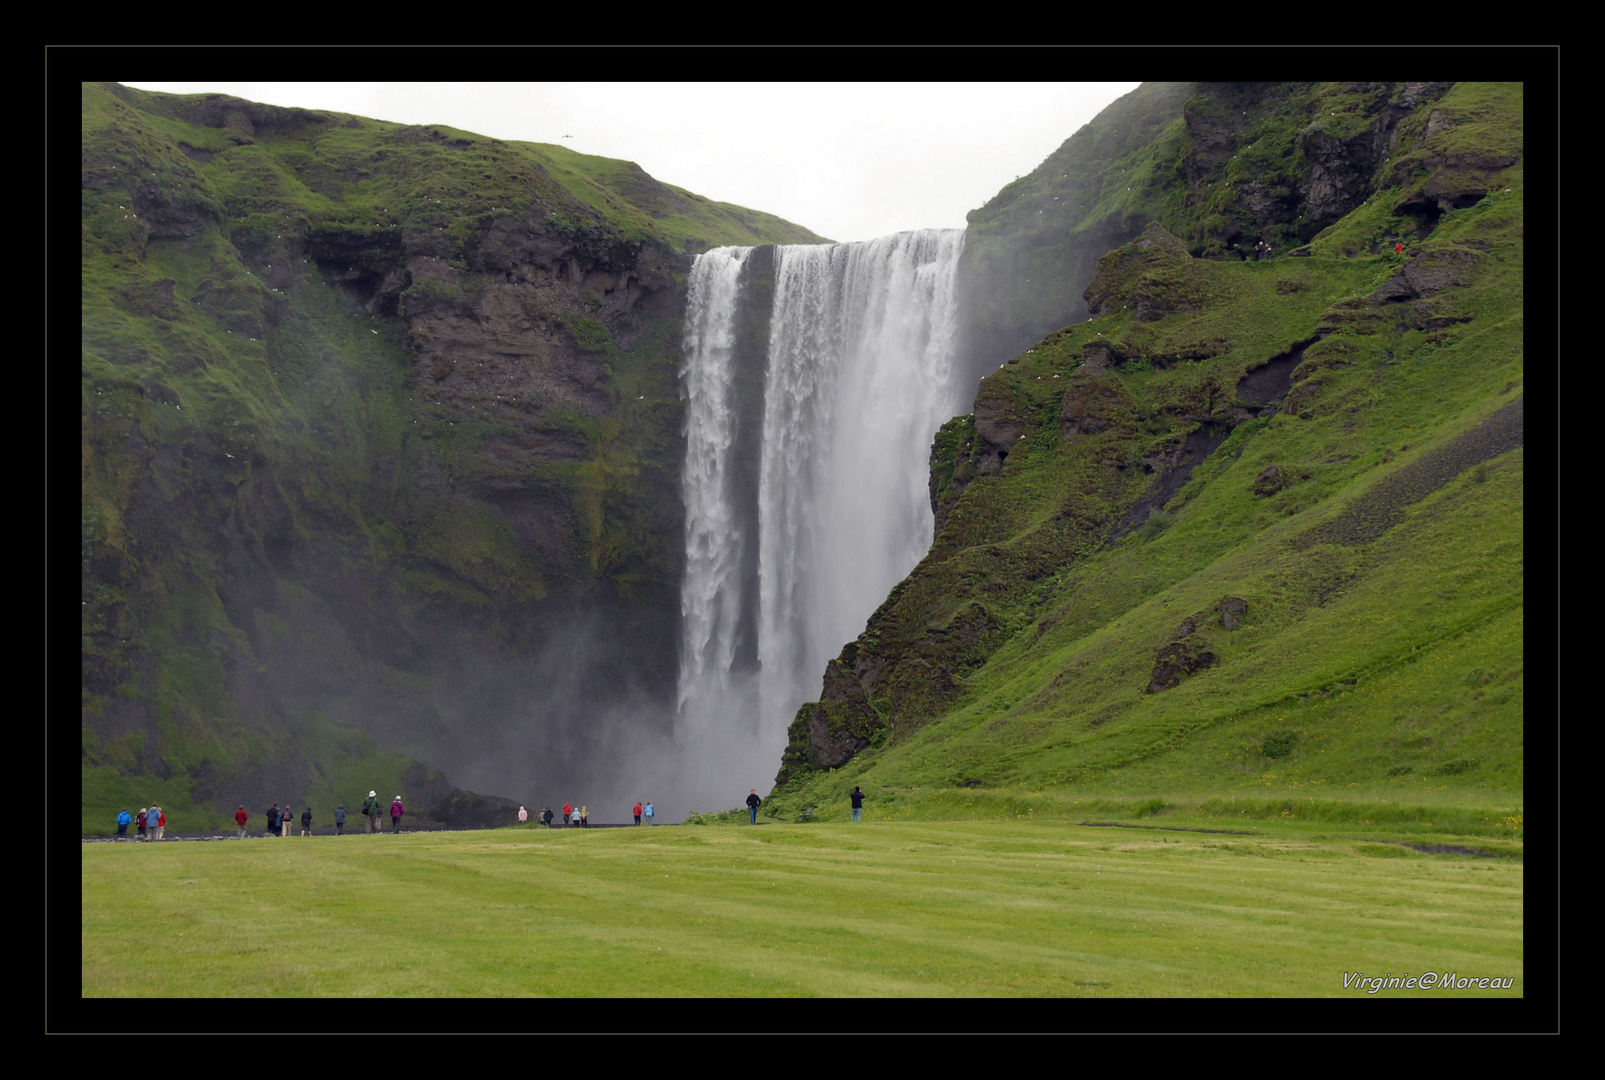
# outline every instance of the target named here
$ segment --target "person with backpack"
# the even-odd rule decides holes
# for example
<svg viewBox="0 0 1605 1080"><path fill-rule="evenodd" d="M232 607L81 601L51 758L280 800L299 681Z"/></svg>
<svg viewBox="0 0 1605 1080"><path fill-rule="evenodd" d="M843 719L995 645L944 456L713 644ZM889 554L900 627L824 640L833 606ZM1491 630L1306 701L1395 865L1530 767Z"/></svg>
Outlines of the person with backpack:
<svg viewBox="0 0 1605 1080"><path fill-rule="evenodd" d="M371 789L363 807L363 812L367 820L367 833L375 834L380 831L378 821L380 810L380 805L375 792Z"/></svg>
<svg viewBox="0 0 1605 1080"><path fill-rule="evenodd" d="M404 813L404 807L401 798L398 794L392 803L390 809L390 814L392 821L392 833L399 832L399 823Z"/></svg>

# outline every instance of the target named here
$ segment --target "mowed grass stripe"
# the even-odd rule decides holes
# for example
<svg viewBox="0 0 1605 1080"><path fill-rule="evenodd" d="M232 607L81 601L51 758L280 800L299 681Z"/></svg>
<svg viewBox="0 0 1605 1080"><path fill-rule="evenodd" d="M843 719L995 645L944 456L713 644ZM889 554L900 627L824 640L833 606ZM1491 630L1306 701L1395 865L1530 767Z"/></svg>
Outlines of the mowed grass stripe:
<svg viewBox="0 0 1605 1080"><path fill-rule="evenodd" d="M1007 992L1050 996L1343 995L1343 973L1457 970L1466 975L1513 976L1521 994L1521 866L1514 861L1429 856L1367 857L1350 841L1284 835L1113 840L1106 829L1026 822L693 828L549 833L532 830L163 845L85 845L83 859L83 992L86 996L290 994L321 996L973 996Z"/></svg>

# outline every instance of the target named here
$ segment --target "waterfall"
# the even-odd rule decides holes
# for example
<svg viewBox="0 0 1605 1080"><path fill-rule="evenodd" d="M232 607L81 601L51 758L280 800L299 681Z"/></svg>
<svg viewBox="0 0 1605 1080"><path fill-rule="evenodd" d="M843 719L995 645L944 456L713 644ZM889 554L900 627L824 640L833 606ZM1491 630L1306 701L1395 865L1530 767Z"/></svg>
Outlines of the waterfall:
<svg viewBox="0 0 1605 1080"><path fill-rule="evenodd" d="M861 632L868 617L927 551L933 535L928 490L929 449L937 426L966 408L968 387L954 385L955 277L963 230L925 230L854 244L715 249L698 257L691 274L684 346L686 565L682 589L680 733L713 807L734 804L745 788L771 784L797 707L818 697L826 663Z"/></svg>

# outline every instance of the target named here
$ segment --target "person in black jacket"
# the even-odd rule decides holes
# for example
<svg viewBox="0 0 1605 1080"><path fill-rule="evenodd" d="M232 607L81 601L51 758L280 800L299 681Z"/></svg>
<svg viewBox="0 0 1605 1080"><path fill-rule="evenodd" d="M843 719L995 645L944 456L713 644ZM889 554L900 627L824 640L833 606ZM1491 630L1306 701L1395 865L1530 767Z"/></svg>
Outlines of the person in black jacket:
<svg viewBox="0 0 1605 1080"><path fill-rule="evenodd" d="M862 807L864 795L860 787L856 786L850 794L852 813L852 822L861 822Z"/></svg>
<svg viewBox="0 0 1605 1080"><path fill-rule="evenodd" d="M276 802L267 813L267 824L268 834L272 836L278 836L281 831L281 814Z"/></svg>
<svg viewBox="0 0 1605 1080"><path fill-rule="evenodd" d="M762 800L756 795L756 789L753 788L746 801L750 814L750 823L755 825L757 810L760 805Z"/></svg>

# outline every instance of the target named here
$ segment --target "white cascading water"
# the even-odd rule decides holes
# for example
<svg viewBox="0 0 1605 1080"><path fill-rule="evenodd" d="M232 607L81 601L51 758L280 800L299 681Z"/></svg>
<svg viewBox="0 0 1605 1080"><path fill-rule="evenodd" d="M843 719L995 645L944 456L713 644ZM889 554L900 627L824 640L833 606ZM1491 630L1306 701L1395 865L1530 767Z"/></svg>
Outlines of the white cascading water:
<svg viewBox="0 0 1605 1080"><path fill-rule="evenodd" d="M825 668L928 549L933 530L928 491L929 449L937 427L967 407L972 388L954 385L955 281L963 230L924 230L853 244L777 247L770 335L762 381L761 438L740 436L735 343L740 274L754 248L724 248L697 257L690 281L686 337L687 455L683 486L687 517L680 689L682 759L697 775L687 789L707 793L705 810L738 804L747 787L766 793L780 764L788 726L801 704L818 698ZM739 651L755 631L757 664L742 664ZM757 446L760 459L753 493L751 464L740 459Z"/></svg>
<svg viewBox="0 0 1605 1080"><path fill-rule="evenodd" d="M681 485L686 509L686 562L682 584L682 631L680 703L683 714L688 694L693 688L719 696L729 692L741 592L734 579L745 537L729 493L735 408L733 397L733 329L739 274L753 248L719 248L696 257L689 285L684 341L687 448Z"/></svg>

